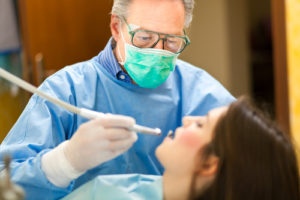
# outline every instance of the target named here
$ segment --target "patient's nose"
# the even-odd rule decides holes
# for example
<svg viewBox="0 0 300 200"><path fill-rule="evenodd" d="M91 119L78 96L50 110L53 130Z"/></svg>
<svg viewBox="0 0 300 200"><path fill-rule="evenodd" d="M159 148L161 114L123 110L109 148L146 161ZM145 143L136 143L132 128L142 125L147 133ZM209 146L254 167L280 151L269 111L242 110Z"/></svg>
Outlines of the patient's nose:
<svg viewBox="0 0 300 200"><path fill-rule="evenodd" d="M183 125L183 127L187 127L191 124L192 124L194 120L193 121L193 117L189 116L185 117L184 117L182 121Z"/></svg>

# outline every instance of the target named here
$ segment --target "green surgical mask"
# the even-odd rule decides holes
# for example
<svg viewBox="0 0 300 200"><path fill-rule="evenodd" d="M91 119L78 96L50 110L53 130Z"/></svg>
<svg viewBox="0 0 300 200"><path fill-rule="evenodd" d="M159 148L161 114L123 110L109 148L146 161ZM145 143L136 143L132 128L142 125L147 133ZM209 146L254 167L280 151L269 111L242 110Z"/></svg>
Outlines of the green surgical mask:
<svg viewBox="0 0 300 200"><path fill-rule="evenodd" d="M123 38L125 44L125 62L123 62L123 58L121 57L122 61L120 64L124 65L125 68L130 76L140 87L149 88L155 88L162 84L162 83L166 81L170 73L170 72L174 70L177 58L179 54L176 54L166 50L157 49L149 48L139 48L132 45L127 44Z"/></svg>

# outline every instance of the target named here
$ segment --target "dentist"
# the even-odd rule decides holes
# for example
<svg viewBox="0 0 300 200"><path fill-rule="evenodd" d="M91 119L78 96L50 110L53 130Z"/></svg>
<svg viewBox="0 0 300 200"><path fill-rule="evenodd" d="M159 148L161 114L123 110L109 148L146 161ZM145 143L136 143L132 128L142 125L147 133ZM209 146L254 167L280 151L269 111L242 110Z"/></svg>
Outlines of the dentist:
<svg viewBox="0 0 300 200"><path fill-rule="evenodd" d="M57 199L63 197L81 185L101 174L126 174L135 173L161 175L164 169L155 156L155 149L162 141L169 130L175 130L181 123L183 117L189 115L205 115L211 109L231 103L235 99L222 85L203 70L178 59L179 54L191 43L184 30L191 24L194 0L114 0L112 11L110 28L112 36L104 50L90 60L65 67L45 80L39 89L48 94L79 107L112 114L108 120L93 120L88 122L83 118L67 111L37 96L33 95L20 117L0 146L0 157L8 153L13 157L12 168L12 180L21 185L25 190L27 199ZM126 129L114 128L121 123L129 127L137 123L144 126L160 128L164 134L160 137L149 135L139 135ZM100 22L94 26L102 26Z"/></svg>

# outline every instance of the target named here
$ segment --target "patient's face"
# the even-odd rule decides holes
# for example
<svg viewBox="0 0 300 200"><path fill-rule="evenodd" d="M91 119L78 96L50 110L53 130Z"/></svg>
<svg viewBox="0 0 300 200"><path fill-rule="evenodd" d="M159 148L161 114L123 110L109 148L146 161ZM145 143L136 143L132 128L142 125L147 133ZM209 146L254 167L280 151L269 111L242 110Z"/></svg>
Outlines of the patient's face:
<svg viewBox="0 0 300 200"><path fill-rule="evenodd" d="M159 160L165 168L166 172L174 173L178 175L182 175L189 174L193 173L195 169L196 161L199 160L199 150L203 149L205 145L211 142L213 136L213 132L219 118L227 111L227 107L222 107L210 111L207 116L201 117L185 117L183 120L183 127L177 128L176 130L174 139L166 138L161 145L157 148L156 153Z"/></svg>

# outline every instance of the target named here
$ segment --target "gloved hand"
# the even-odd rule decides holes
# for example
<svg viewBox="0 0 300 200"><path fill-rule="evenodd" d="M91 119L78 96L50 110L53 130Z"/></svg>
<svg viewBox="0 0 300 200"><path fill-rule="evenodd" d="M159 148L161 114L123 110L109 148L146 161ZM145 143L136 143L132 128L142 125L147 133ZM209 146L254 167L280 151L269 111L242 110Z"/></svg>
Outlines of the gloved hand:
<svg viewBox="0 0 300 200"><path fill-rule="evenodd" d="M135 124L135 120L133 118L120 115L114 115L108 114L107 117L99 119L92 120L80 126L76 133L75 132L71 139L64 142L52 150L43 155L41 163L42 169L50 182L59 187L67 187L71 180L75 179L88 170L116 157L129 149L137 139L136 133L132 132L125 128L115 128L118 127L131 127Z"/></svg>
<svg viewBox="0 0 300 200"><path fill-rule="evenodd" d="M119 126L131 128L135 124L135 120L132 118L119 115L108 115L106 118L93 120L87 123L83 124L73 136L64 148L64 152L67 159L76 171L84 171L92 168L102 163L112 159L116 157L129 149L132 145L137 139L137 136L135 132L132 132L124 128L114 128Z"/></svg>

